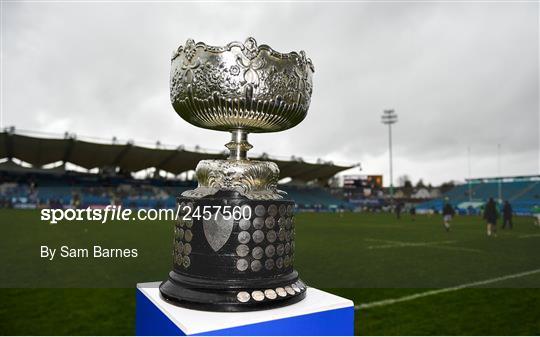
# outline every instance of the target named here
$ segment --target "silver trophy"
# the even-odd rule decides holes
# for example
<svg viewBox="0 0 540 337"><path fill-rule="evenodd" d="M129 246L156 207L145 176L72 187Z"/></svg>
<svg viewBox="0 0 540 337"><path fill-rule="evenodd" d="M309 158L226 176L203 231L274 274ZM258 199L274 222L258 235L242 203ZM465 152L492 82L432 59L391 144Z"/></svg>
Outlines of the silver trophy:
<svg viewBox="0 0 540 337"><path fill-rule="evenodd" d="M248 133L276 132L294 127L304 119L309 107L312 90L313 63L302 52L280 53L265 45L258 46L254 38L248 38L244 43L232 42L223 47L210 46L190 39L173 53L170 83L171 102L178 115L188 122L198 127L231 132L231 140L225 146L231 151L227 160L201 160L196 169L198 188L182 193L177 202L182 216L176 223L173 256L173 270L160 287L162 297L178 305L200 309L227 311L255 310L294 303L305 297L305 287L293 267L294 255L294 202L286 199L286 193L277 189L279 174L278 166L274 162L249 160L246 152L252 148L247 139Z"/></svg>

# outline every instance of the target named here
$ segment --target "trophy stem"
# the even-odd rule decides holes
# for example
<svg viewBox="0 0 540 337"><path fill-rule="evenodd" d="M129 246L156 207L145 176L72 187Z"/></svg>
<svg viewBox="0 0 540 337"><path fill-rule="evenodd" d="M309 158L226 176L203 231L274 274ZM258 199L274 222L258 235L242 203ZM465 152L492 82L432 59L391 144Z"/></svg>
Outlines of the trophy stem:
<svg viewBox="0 0 540 337"><path fill-rule="evenodd" d="M248 160L247 155L247 151L251 149L252 145L247 141L247 137L248 133L244 130L238 129L231 132L231 141L225 145L230 151L229 160Z"/></svg>

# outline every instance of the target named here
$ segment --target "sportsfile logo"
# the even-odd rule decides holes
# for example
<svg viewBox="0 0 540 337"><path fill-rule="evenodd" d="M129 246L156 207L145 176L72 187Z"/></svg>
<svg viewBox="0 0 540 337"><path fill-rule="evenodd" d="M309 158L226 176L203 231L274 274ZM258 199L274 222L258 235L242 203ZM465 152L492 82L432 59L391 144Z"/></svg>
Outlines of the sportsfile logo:
<svg viewBox="0 0 540 337"><path fill-rule="evenodd" d="M41 210L41 220L49 222L51 224L55 224L61 221L94 221L104 223L108 221L131 221L162 220L164 221L177 219L179 215L178 210L168 209L139 209L134 212L134 210L120 206L108 205L103 208L69 209L50 209L46 208Z"/></svg>
<svg viewBox="0 0 540 337"><path fill-rule="evenodd" d="M248 219L251 217L251 208L238 206L200 206L194 207L190 205L186 205L175 209L139 209L135 211L131 209L113 205L109 205L103 208L69 209L54 209L46 208L41 210L41 221L45 221L51 224L56 224L61 221L94 221L104 223L111 221L169 221L181 219L186 221L196 219L208 220L220 217L226 220L233 219L233 220Z"/></svg>

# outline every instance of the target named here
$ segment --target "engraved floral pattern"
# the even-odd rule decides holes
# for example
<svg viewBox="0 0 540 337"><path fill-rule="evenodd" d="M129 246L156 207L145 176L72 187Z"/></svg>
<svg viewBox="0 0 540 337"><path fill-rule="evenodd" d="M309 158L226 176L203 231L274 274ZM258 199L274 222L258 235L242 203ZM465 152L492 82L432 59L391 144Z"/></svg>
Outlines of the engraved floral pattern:
<svg viewBox="0 0 540 337"><path fill-rule="evenodd" d="M281 54L264 45L258 46L254 38L249 38L242 44L233 42L225 47L214 47L188 40L173 56L171 74L171 101L178 114L191 123L203 127L226 130L242 127L249 131L263 132L287 129L299 123L305 116L309 107L312 90L313 65L303 52L297 53ZM269 102L270 106L263 106L263 102ZM232 102L239 99L239 105Z"/></svg>
<svg viewBox="0 0 540 337"><path fill-rule="evenodd" d="M184 48L184 52L186 60L190 62L191 62L196 53L195 44L194 40L190 39L188 39Z"/></svg>

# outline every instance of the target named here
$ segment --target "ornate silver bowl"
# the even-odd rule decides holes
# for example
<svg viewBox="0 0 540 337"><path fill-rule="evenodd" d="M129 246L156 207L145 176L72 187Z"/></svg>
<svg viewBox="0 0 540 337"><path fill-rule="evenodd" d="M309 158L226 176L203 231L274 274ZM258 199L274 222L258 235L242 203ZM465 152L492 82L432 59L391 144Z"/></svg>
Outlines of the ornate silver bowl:
<svg viewBox="0 0 540 337"><path fill-rule="evenodd" d="M255 39L249 37L244 43L232 42L223 47L214 47L201 42L196 43L190 39L173 53L170 82L172 104L177 113L186 121L198 127L224 131L259 132L272 132L285 130L294 127L304 119L309 107L312 90L312 76L314 69L312 62L306 57L304 52L279 53L266 45L257 46Z"/></svg>

